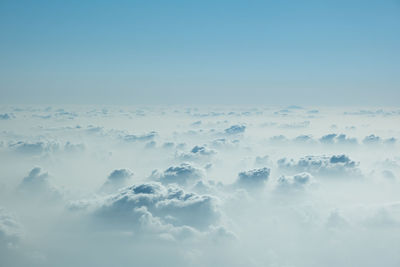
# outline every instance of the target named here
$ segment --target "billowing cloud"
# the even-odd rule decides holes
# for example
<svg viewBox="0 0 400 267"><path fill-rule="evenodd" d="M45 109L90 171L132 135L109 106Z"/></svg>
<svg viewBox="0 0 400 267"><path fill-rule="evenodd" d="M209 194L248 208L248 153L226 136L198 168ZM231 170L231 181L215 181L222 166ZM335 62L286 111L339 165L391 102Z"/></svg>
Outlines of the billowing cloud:
<svg viewBox="0 0 400 267"><path fill-rule="evenodd" d="M15 115L11 113L3 113L5 114L0 114L0 120L9 120L16 117L15 116Z"/></svg>
<svg viewBox="0 0 400 267"><path fill-rule="evenodd" d="M229 135L240 134L245 132L246 126L242 125L232 125L232 126L226 129L225 128L225 133Z"/></svg>
<svg viewBox="0 0 400 267"><path fill-rule="evenodd" d="M47 172L43 172L40 167L35 167L29 172L28 176L24 177L18 187L18 191L24 194L25 196L34 197L45 200L46 199L58 199L61 195L59 191L51 184L49 180L50 176Z"/></svg>
<svg viewBox="0 0 400 267"><path fill-rule="evenodd" d="M133 175L133 172L128 169L118 169L111 172L111 173L107 178L106 182L104 183L102 187L102 191L109 192L114 192L119 188L126 186L129 180Z"/></svg>
<svg viewBox="0 0 400 267"><path fill-rule="evenodd" d="M307 172L319 176L336 176L344 178L355 177L361 176L361 172L358 167L359 164L352 160L346 155L342 154L343 155L323 156L309 156L301 158L298 160L283 158L278 160L277 163L280 169L289 171L294 172Z"/></svg>
<svg viewBox="0 0 400 267"><path fill-rule="evenodd" d="M3 255L2 251L7 247L13 246L18 242L21 237L22 233L22 228L20 224L16 219L14 215L9 212L5 209L1 207L0 208L0 255Z"/></svg>
<svg viewBox="0 0 400 267"><path fill-rule="evenodd" d="M129 142L146 141L152 141L157 135L158 134L154 131L151 132L146 134L140 135L138 135L128 134L121 137L124 141Z"/></svg>
<svg viewBox="0 0 400 267"><path fill-rule="evenodd" d="M9 144L9 148L17 152L26 154L31 155L39 154L47 152L54 152L59 150L59 144L54 142L31 142L17 141L19 142Z"/></svg>
<svg viewBox="0 0 400 267"><path fill-rule="evenodd" d="M236 182L237 187L253 190L258 190L263 188L268 179L270 175L270 169L268 168L261 168L259 169L255 169L247 171L241 172L238 174L238 178Z"/></svg>
<svg viewBox="0 0 400 267"><path fill-rule="evenodd" d="M202 146L196 145L188 152L180 152L176 153L176 157L182 160L187 161L206 160L207 160L211 157L216 154L216 151L207 147L208 146Z"/></svg>
<svg viewBox="0 0 400 267"><path fill-rule="evenodd" d="M105 228L117 229L135 232L146 235L155 233L161 237L167 235L173 238L191 237L198 232L207 232L220 225L221 214L218 208L218 199L212 196L186 192L181 188L175 185L162 185L161 183L151 182L128 187L102 199L89 200L72 204L73 209L80 208L87 209L92 215L94 220L100 220Z"/></svg>
<svg viewBox="0 0 400 267"><path fill-rule="evenodd" d="M205 175L201 169L195 167L188 163L183 163L178 166L173 166L168 168L162 172L156 170L151 174L151 178L156 180L164 184L172 184L174 183L183 186L193 185Z"/></svg>
<svg viewBox="0 0 400 267"><path fill-rule="evenodd" d="M292 191L303 190L312 183L313 178L311 174L304 172L303 173L299 173L295 175L291 176L281 176L277 181L277 189L281 191Z"/></svg>

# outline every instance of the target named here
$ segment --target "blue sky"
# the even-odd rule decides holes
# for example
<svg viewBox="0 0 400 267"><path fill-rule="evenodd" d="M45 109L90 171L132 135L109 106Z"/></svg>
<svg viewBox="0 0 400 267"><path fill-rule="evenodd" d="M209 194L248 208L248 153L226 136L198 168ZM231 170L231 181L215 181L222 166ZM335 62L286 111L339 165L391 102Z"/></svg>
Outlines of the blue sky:
<svg viewBox="0 0 400 267"><path fill-rule="evenodd" d="M380 1L200 1L10 1L0 0L0 103L5 103L153 104L267 104L340 105L398 105L400 93L400 1L390 0Z"/></svg>

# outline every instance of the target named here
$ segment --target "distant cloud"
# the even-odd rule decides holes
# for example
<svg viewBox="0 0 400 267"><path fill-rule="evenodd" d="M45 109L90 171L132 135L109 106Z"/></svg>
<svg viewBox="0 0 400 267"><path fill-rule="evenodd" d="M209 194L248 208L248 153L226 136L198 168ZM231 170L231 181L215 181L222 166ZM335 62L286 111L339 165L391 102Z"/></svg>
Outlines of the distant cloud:
<svg viewBox="0 0 400 267"><path fill-rule="evenodd" d="M281 124L279 127L279 128L286 129L296 129L305 128L309 127L310 123L310 121L303 121L301 122L297 122Z"/></svg>
<svg viewBox="0 0 400 267"><path fill-rule="evenodd" d="M253 190L257 190L262 189L269 178L270 174L270 169L268 168L262 168L260 169L255 169L247 171L241 172L238 174L238 178L236 182L236 184L239 188L243 188Z"/></svg>
<svg viewBox="0 0 400 267"><path fill-rule="evenodd" d="M186 163L182 163L181 165L177 166L173 166L168 168L162 172L156 170L151 174L151 178L164 184L172 184L174 183L183 186L193 185L205 175L201 169L196 168L190 164Z"/></svg>
<svg viewBox="0 0 400 267"><path fill-rule="evenodd" d="M22 228L20 224L16 219L14 215L10 213L5 209L1 207L0 208L0 255L2 255L2 250L3 252L6 247L14 246L20 239L22 234Z"/></svg>
<svg viewBox="0 0 400 267"><path fill-rule="evenodd" d="M127 142L145 141L152 141L157 135L157 133L153 131L147 134L139 135L134 135L130 134L122 136L122 139Z"/></svg>
<svg viewBox="0 0 400 267"><path fill-rule="evenodd" d="M19 142L9 144L9 148L17 152L31 155L36 154L40 154L46 152L54 152L59 150L59 144L54 142L33 142L17 141Z"/></svg>
<svg viewBox="0 0 400 267"><path fill-rule="evenodd" d="M9 120L16 117L15 116L15 115L11 113L3 113L5 114L0 114L0 120Z"/></svg>
<svg viewBox="0 0 400 267"><path fill-rule="evenodd" d="M206 160L208 159L217 153L215 150L211 149L206 146L202 146L196 145L188 152L178 152L176 153L176 157L182 160L187 161Z"/></svg>
<svg viewBox="0 0 400 267"><path fill-rule="evenodd" d="M18 188L19 192L23 193L25 196L34 197L40 199L57 199L61 197L61 193L51 184L49 180L50 176L47 172L42 172L42 169L39 167L35 167L29 172L28 176L24 177L20 184Z"/></svg>
<svg viewBox="0 0 400 267"><path fill-rule="evenodd" d="M226 129L225 128L225 133L229 135L240 134L245 132L246 126L242 125L232 125L232 126Z"/></svg>
<svg viewBox="0 0 400 267"><path fill-rule="evenodd" d="M165 185L154 182L135 185L125 188L117 193L106 197L101 200L78 202L72 204L72 209L80 208L87 209L92 214L94 219L99 219L105 223L105 227L114 229L138 231L142 235L155 234L161 236L167 235L174 239L187 238L197 233L213 231L214 228L220 226L220 219L221 215L217 204L218 200L211 196L185 192L182 188L174 185Z"/></svg>
<svg viewBox="0 0 400 267"><path fill-rule="evenodd" d="M277 189L281 191L289 191L304 190L308 185L312 183L313 178L311 174L304 172L303 173L299 173L295 175L291 176L282 176L278 179L277 184Z"/></svg>
<svg viewBox="0 0 400 267"><path fill-rule="evenodd" d="M278 160L277 163L279 168L283 170L287 170L293 172L306 172L310 173L314 175L331 176L348 177L357 177L361 176L361 172L358 167L358 163L351 160L348 156L344 155L334 155L332 156L309 156L296 160L284 158Z"/></svg>
<svg viewBox="0 0 400 267"><path fill-rule="evenodd" d="M105 192L110 192L108 193L114 192L118 189L123 187L127 185L127 183L132 176L133 176L133 172L127 169L118 169L111 172L111 173L107 178L106 182L103 185L101 190Z"/></svg>

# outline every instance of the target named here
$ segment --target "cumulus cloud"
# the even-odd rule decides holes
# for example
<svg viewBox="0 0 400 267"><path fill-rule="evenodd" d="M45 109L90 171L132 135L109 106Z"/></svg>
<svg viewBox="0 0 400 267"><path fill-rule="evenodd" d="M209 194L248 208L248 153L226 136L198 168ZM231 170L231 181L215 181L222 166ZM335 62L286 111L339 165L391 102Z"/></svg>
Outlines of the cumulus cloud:
<svg viewBox="0 0 400 267"><path fill-rule="evenodd" d="M148 234L155 233L164 235L167 234L175 238L181 238L187 235L191 236L197 232L206 232L213 228L220 225L220 220L221 214L218 208L218 199L208 195L202 195L187 192L183 189L175 185L165 185L155 182L141 184L135 185L125 188L117 193L106 197L102 199L89 200L72 204L73 209L82 208L90 211L94 219L100 219L103 223L104 227L123 230L140 231L136 234Z"/></svg>
<svg viewBox="0 0 400 267"><path fill-rule="evenodd" d="M372 134L368 136L367 136L363 139L363 143L366 144L376 144L380 142L381 140L381 138L380 137L373 134Z"/></svg>
<svg viewBox="0 0 400 267"><path fill-rule="evenodd" d="M363 143L367 145L372 145L383 144L392 145L396 143L397 139L393 137L387 139L383 139L376 135L372 134L368 136L367 136L363 139Z"/></svg>
<svg viewBox="0 0 400 267"><path fill-rule="evenodd" d="M153 171L151 175L151 178L156 180L164 184L172 184L174 183L183 186L193 185L205 175L201 169L195 167L188 163L183 163L178 166L172 166L161 172L157 170Z"/></svg>
<svg viewBox="0 0 400 267"><path fill-rule="evenodd" d="M208 146L202 146L196 145L188 152L180 152L176 153L176 157L182 160L187 161L206 160L216 154L216 151L207 147Z"/></svg>
<svg viewBox="0 0 400 267"><path fill-rule="evenodd" d="M267 155L263 156L257 156L255 159L255 165L258 166L271 166L273 164L269 156Z"/></svg>
<svg viewBox="0 0 400 267"><path fill-rule="evenodd" d="M294 142L297 143L307 143L305 144L315 143L315 141L311 135L300 135L293 139Z"/></svg>
<svg viewBox="0 0 400 267"><path fill-rule="evenodd" d="M356 138L350 138L348 137L344 134L339 134L331 133L333 134L329 134L322 136L319 140L320 142L324 144L348 144L346 145L352 144L356 144L358 143Z"/></svg>
<svg viewBox="0 0 400 267"><path fill-rule="evenodd" d="M16 117L15 116L15 115L11 113L3 113L5 114L0 114L0 120L9 120Z"/></svg>
<svg viewBox="0 0 400 267"><path fill-rule="evenodd" d="M307 172L319 176L334 176L350 178L351 177L361 177L361 172L358 167L359 163L352 160L346 155L342 154L343 155L323 156L309 156L301 158L298 160L283 158L278 160L277 163L280 169L289 171L294 172Z"/></svg>
<svg viewBox="0 0 400 267"><path fill-rule="evenodd" d="M310 121L303 121L301 122L297 122L281 124L279 127L279 128L286 129L296 129L305 128L309 127L310 123Z"/></svg>
<svg viewBox="0 0 400 267"><path fill-rule="evenodd" d="M312 183L313 178L311 174L304 172L303 173L299 173L295 175L291 176L281 176L277 181L277 189L281 191L296 191L303 190Z"/></svg>
<svg viewBox="0 0 400 267"><path fill-rule="evenodd" d="M157 135L158 134L154 131L151 132L146 134L141 135L137 135L129 134L122 136L122 139L127 142L147 141L152 141Z"/></svg>
<svg viewBox="0 0 400 267"><path fill-rule="evenodd" d="M119 188L126 186L129 180L133 175L133 172L128 169L118 169L111 172L111 173L107 178L106 182L104 183L102 187L102 191L108 192L112 192Z"/></svg>
<svg viewBox="0 0 400 267"><path fill-rule="evenodd" d="M0 266L100 266L136 264L142 266L343 266L397 266L400 259L396 245L400 235L400 215L398 202L400 158L396 150L398 134L393 116L364 116L361 121L342 120L343 109L323 108L317 114L312 107L301 109L286 107L274 114L276 107L183 107L72 107L26 107L21 108L1 107L1 113L16 114L14 119L3 122L0 132L0 178L0 203L17 213L18 217L0 209ZM88 247L93 248L93 253L85 251Z"/></svg>
<svg viewBox="0 0 400 267"><path fill-rule="evenodd" d="M23 193L25 196L36 197L40 199L58 199L61 195L57 188L52 185L49 180L50 176L47 172L43 172L40 167L35 167L29 172L28 176L24 177L20 184L18 188L19 192Z"/></svg>
<svg viewBox="0 0 400 267"><path fill-rule="evenodd" d="M20 240L22 233L22 228L20 224L17 220L14 215L9 212L5 209L1 207L0 208L0 255L4 254L1 251L7 247L12 247Z"/></svg>
<svg viewBox="0 0 400 267"><path fill-rule="evenodd" d="M64 150L65 152L74 153L81 152L85 150L85 145L81 143L77 144L74 144L68 141L67 141L64 146Z"/></svg>
<svg viewBox="0 0 400 267"><path fill-rule="evenodd" d="M238 174L238 178L236 182L236 186L240 188L243 188L253 190L258 190L262 189L269 178L270 174L270 169L268 168L261 168L259 169L255 169L247 171L241 172Z"/></svg>
<svg viewBox="0 0 400 267"><path fill-rule="evenodd" d="M211 146L218 149L226 149L237 148L240 142L241 141L234 139L236 140L229 140L225 138L218 138L220 139L216 139L211 142Z"/></svg>
<svg viewBox="0 0 400 267"><path fill-rule="evenodd" d="M242 125L232 125L232 126L224 130L226 134L231 135L240 134L245 132L246 126Z"/></svg>
<svg viewBox="0 0 400 267"><path fill-rule="evenodd" d="M54 152L59 150L59 144L54 142L41 142L43 141L37 142L31 142L17 141L19 142L9 144L9 148L17 152L26 154L31 155L35 155L44 153L49 152Z"/></svg>

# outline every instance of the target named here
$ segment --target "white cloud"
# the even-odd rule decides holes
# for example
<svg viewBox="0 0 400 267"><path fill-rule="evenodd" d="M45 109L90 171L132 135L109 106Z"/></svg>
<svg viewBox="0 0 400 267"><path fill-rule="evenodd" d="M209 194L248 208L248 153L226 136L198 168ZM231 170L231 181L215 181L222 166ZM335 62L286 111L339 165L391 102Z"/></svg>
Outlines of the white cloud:
<svg viewBox="0 0 400 267"><path fill-rule="evenodd" d="M188 163L183 163L178 166L172 166L161 172L157 170L153 171L150 178L165 184L173 184L173 183L184 186L194 185L198 181L204 177L204 172L200 169L195 167Z"/></svg>
<svg viewBox="0 0 400 267"><path fill-rule="evenodd" d="M277 189L281 191L294 191L303 190L311 184L313 179L312 175L308 173L304 172L303 173L299 173L295 175L291 176L281 176L277 181Z"/></svg>
<svg viewBox="0 0 400 267"><path fill-rule="evenodd" d="M252 190L258 190L262 189L269 178L270 174L270 169L268 168L261 168L259 169L255 169L247 171L241 172L238 174L238 178L236 182L236 184L238 187L247 189Z"/></svg>
<svg viewBox="0 0 400 267"><path fill-rule="evenodd" d="M361 172L358 166L360 164L352 160L346 155L342 154L343 155L323 156L308 156L301 158L298 160L283 158L278 160L277 163L280 169L285 170L292 172L308 172L314 175L321 176L333 176L343 178L352 178L361 176Z"/></svg>

